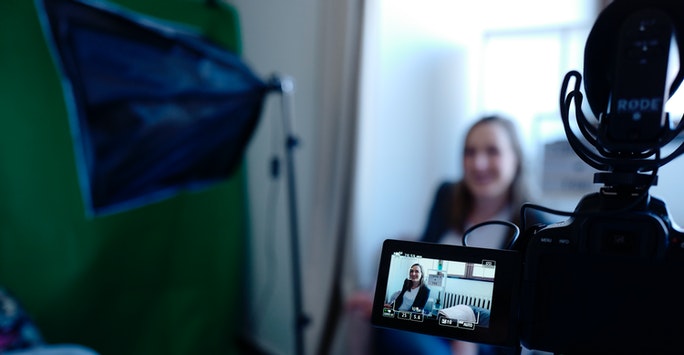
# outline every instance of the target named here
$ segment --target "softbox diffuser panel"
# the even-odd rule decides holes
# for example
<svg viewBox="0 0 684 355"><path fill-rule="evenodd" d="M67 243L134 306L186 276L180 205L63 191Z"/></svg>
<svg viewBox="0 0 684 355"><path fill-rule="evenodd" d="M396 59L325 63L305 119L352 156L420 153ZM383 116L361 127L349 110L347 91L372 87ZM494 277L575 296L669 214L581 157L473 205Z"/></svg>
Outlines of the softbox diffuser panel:
<svg viewBox="0 0 684 355"><path fill-rule="evenodd" d="M268 85L258 78L237 56L194 31L181 25L145 16L104 2L69 0L36 0L46 38L61 75L68 109L80 182L87 214L91 216L119 212L168 198L183 190L195 190L227 178L237 169L260 116Z"/></svg>

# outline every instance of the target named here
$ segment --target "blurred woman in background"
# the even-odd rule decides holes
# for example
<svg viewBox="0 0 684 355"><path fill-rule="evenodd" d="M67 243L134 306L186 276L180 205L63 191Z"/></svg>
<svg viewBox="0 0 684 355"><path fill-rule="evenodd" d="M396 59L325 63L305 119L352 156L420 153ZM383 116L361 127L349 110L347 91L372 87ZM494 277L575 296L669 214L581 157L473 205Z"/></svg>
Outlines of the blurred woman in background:
<svg viewBox="0 0 684 355"><path fill-rule="evenodd" d="M531 198L525 176L523 151L516 124L511 119L496 115L481 118L470 127L466 134L462 154L463 177L459 180L442 182L437 189L428 216L426 225L420 241L436 243L463 245L464 232L469 228L481 223L495 220L512 222L522 229L520 207ZM373 354L442 355L509 354L516 353L516 349L493 347L461 341L454 341L429 335L379 328L374 331L372 342L372 350ZM469 245L491 248L504 248L510 240L510 230L500 233L489 233L474 240L469 239ZM362 302L357 294L349 303L354 307L359 307ZM545 221L537 216L532 216L526 226ZM369 304L360 308L372 308L372 296L366 300ZM370 310L366 310L365 314L370 315Z"/></svg>

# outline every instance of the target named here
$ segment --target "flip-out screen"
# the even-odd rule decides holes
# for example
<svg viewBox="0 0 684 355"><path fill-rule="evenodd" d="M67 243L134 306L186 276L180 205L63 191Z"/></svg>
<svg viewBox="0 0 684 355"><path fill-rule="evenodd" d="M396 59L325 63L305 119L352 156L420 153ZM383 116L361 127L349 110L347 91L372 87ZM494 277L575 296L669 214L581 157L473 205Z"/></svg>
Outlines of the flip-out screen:
<svg viewBox="0 0 684 355"><path fill-rule="evenodd" d="M517 305L519 290L520 260L519 253L508 250L488 249L403 241L389 239L383 245L373 309L372 321L374 325L476 342L501 345L518 345L517 323Z"/></svg>

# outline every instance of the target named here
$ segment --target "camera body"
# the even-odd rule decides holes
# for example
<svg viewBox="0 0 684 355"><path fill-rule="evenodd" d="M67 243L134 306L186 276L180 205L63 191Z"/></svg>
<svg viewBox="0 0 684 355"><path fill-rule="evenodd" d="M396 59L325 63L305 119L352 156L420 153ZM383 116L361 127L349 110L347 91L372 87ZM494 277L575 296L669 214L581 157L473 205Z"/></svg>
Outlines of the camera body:
<svg viewBox="0 0 684 355"><path fill-rule="evenodd" d="M566 221L544 226L534 226L525 230L516 249L524 254L519 318L521 343L528 348L564 353L604 352L669 352L684 348L683 327L678 324L684 315L684 300L677 296L677 284L684 274L684 234L672 221L664 201L650 195L647 190L656 182L658 168L684 152L684 143L664 159L660 153L682 130L682 117L675 130L670 127L669 114L665 112L665 103L682 83L684 62L684 2L662 0L614 0L597 18L585 46L584 75L586 96L594 115L599 118L598 127L593 127L583 115L581 107L583 95L578 91L580 75L569 73L566 79L576 77L575 88L564 97L567 80L561 93L561 115L568 141L580 158L601 172L596 173L594 182L605 184L598 192L584 196ZM570 126L568 116L573 103L579 129L593 149L580 143ZM679 49L679 73L668 83L671 48Z"/></svg>
<svg viewBox="0 0 684 355"><path fill-rule="evenodd" d="M682 320L684 316L684 297L678 295L678 283L684 275L684 234L672 224L665 203L651 195L646 198L637 194L616 194L610 188L585 196L578 204L574 216L558 223L532 226L525 231L520 239L526 241L510 249L489 249L387 239L383 244L372 315L373 325L486 344L514 348L523 346L529 349L567 354L586 353L670 353L684 348ZM433 301L422 308L403 311L395 309L392 297L406 278L406 271L414 262L423 265ZM471 307L476 320L460 318L462 313L452 316L446 310L461 306ZM435 308L435 299L441 300L442 309ZM632 206L627 212L623 206ZM478 272L478 268L490 272Z"/></svg>
<svg viewBox="0 0 684 355"><path fill-rule="evenodd" d="M684 317L684 298L677 295L678 283L684 274L684 235L672 225L664 202L653 197L644 198L627 212L621 207L634 202L638 197L603 191L585 196L576 207L576 215L563 222L541 227L533 227L525 231L527 243L521 250L524 254L519 320L521 343L527 348L563 353L620 352L662 353L684 348L681 321Z"/></svg>

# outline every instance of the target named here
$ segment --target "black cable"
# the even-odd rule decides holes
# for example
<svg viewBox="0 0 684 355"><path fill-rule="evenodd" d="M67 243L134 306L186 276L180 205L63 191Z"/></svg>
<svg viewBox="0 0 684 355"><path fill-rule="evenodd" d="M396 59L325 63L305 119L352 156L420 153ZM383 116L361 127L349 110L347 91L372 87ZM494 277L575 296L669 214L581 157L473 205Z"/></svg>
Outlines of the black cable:
<svg viewBox="0 0 684 355"><path fill-rule="evenodd" d="M570 127L569 116L569 110L573 97L577 94L570 92L561 109L561 117L563 124L563 126L568 142L579 158L595 169L604 171L611 170L611 166L602 161L604 158L592 152L579 140Z"/></svg>
<svg viewBox="0 0 684 355"><path fill-rule="evenodd" d="M560 104L560 108L567 107L566 111L569 115L570 100L573 96L576 102L575 106L576 118L579 128L585 139L593 146L597 146L598 142L596 138L598 134L598 129L588 121L582 110L583 95L580 89L582 80L582 75L578 72L573 70L573 71L568 72L564 78L561 91ZM575 78L573 90L566 96L563 96L565 92L571 77Z"/></svg>
<svg viewBox="0 0 684 355"><path fill-rule="evenodd" d="M471 233L475 230L482 227L489 225L495 225L493 224L503 225L512 229L513 229L513 236L507 247L508 248L515 242L520 234L520 230L517 225L511 222L502 220L489 220L491 221L486 221L475 225L469 228L464 232L463 237L461 241L462 245L468 247L467 240Z"/></svg>

